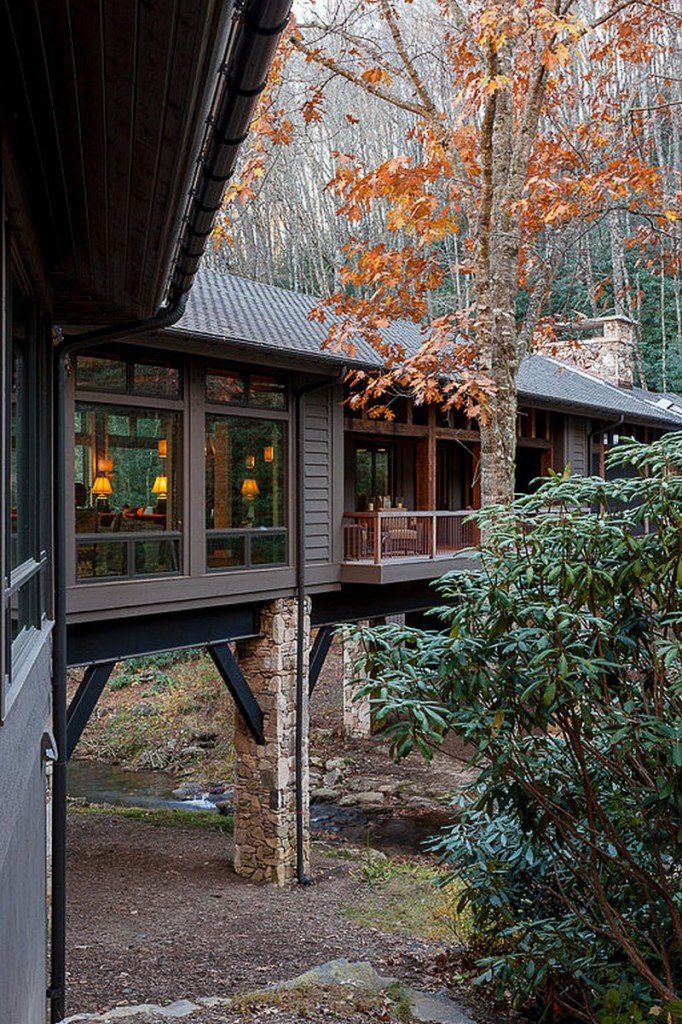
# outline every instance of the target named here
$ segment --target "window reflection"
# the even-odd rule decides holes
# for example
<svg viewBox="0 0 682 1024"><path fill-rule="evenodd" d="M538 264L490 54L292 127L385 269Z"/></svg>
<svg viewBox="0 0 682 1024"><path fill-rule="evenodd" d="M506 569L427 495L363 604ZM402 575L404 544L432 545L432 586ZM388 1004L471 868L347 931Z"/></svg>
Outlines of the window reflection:
<svg viewBox="0 0 682 1024"><path fill-rule="evenodd" d="M27 405L28 389L27 370L27 356L22 340L15 336L12 343L11 372L10 482L11 532L11 568L15 569L31 557L30 542L30 516L28 486L30 461L29 412Z"/></svg>
<svg viewBox="0 0 682 1024"><path fill-rule="evenodd" d="M9 354L10 400L8 441L9 445L9 548L8 555L9 573L5 581L5 614L9 617L8 642L8 664L14 669L26 652L30 651L32 638L41 624L44 601L44 584L41 559L40 508L39 489L43 483L39 474L40 452L38 448L38 374L36 364L36 341L37 319L34 307L18 288L13 288L11 295L11 350Z"/></svg>
<svg viewBox="0 0 682 1024"><path fill-rule="evenodd" d="M209 568L227 568L286 563L285 499L284 482L284 425L280 422L228 416L208 416L206 434L206 494L207 562Z"/></svg>
<svg viewBox="0 0 682 1024"><path fill-rule="evenodd" d="M382 499L392 496L393 486L393 477L392 464L393 450L392 446L370 444L355 448L355 474L356 510L365 511L371 506L375 508L382 507Z"/></svg>
<svg viewBox="0 0 682 1024"><path fill-rule="evenodd" d="M178 367L158 362L137 359L133 360L106 355L78 355L76 363L76 385L78 389L123 393L179 399L181 395L181 373Z"/></svg>
<svg viewBox="0 0 682 1024"><path fill-rule="evenodd" d="M77 403L75 417L74 497L77 540L77 575L79 579L179 572L180 545L179 536L150 541L138 535L179 532L181 491L178 469L180 462L178 414L174 412L82 403ZM100 534L119 535L115 542L111 536L100 541Z"/></svg>
<svg viewBox="0 0 682 1024"><path fill-rule="evenodd" d="M212 368L206 372L206 400L211 402L267 409L282 410L286 409L286 386L283 379L268 374L250 373L230 368Z"/></svg>

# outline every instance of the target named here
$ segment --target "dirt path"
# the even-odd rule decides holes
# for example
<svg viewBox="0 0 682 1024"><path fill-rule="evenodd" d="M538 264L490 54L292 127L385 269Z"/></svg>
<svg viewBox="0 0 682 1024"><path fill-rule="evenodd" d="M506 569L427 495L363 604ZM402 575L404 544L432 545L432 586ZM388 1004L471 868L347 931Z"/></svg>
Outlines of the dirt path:
<svg viewBox="0 0 682 1024"><path fill-rule="evenodd" d="M427 989L430 967L440 947L426 941L384 933L349 922L342 909L355 901L361 884L349 872L349 863L315 852L313 859L314 886L282 889L246 884L231 869L232 843L227 836L190 829L157 827L111 815L71 815L69 823L69 1012L106 1009L119 1003L166 1002L183 998L228 995L294 976L314 965L340 957L370 961L376 969Z"/></svg>

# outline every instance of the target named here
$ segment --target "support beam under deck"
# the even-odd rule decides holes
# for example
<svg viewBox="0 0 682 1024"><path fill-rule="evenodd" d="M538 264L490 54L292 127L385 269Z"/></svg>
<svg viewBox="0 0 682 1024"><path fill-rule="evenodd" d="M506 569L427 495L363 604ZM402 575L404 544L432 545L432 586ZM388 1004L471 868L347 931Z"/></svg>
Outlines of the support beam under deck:
<svg viewBox="0 0 682 1024"><path fill-rule="evenodd" d="M114 661L88 666L84 674L82 681L67 710L67 760L70 758L91 716L115 665Z"/></svg>
<svg viewBox="0 0 682 1024"><path fill-rule="evenodd" d="M259 745L263 745L265 741L263 727L263 713L229 647L226 643L219 643L206 646L211 657L246 724L253 739Z"/></svg>
<svg viewBox="0 0 682 1024"><path fill-rule="evenodd" d="M322 625L318 631L310 653L309 678L309 695L312 695L332 642L334 634L334 627L330 625Z"/></svg>

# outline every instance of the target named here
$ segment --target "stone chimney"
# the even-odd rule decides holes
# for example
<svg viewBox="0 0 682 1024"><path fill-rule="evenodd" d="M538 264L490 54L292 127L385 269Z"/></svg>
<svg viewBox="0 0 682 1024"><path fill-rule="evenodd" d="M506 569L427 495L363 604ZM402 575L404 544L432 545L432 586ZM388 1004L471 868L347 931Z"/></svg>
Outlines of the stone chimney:
<svg viewBox="0 0 682 1024"><path fill-rule="evenodd" d="M632 388L634 384L634 352L637 324L621 314L600 318L580 320L558 326L556 340L544 347L543 353L554 357L619 386Z"/></svg>

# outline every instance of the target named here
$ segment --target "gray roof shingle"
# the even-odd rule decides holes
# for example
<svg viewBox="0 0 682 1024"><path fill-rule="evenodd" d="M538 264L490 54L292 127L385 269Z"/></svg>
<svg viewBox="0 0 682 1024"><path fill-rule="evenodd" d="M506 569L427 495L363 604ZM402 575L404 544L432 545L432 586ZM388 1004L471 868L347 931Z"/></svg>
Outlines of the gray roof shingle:
<svg viewBox="0 0 682 1024"><path fill-rule="evenodd" d="M197 272L184 315L171 330L185 334L209 336L214 339L247 344L294 354L314 356L340 364L356 363L371 366L379 365L379 356L372 346L361 339L356 340L356 354L351 358L347 353L324 347L329 325L307 318L320 301L317 297L205 269ZM420 331L414 324L404 322L393 326L386 333L387 340L405 345L410 350L420 343Z"/></svg>
<svg viewBox="0 0 682 1024"><path fill-rule="evenodd" d="M209 337L214 340L253 346L264 350L313 357L337 364L380 365L380 356L366 341L357 340L355 357L324 347L328 326L308 317L319 300L313 296L202 268L196 276L183 317L170 331L177 334ZM581 412L616 418L622 415L632 420L682 429L682 399L675 395L662 395L636 388L625 389L550 357L530 355L521 364L518 382L519 398ZM416 325L404 320L387 329L386 341L404 344L407 351L414 351L421 342L421 333ZM666 403L666 409L659 403L662 397Z"/></svg>
<svg viewBox="0 0 682 1024"><path fill-rule="evenodd" d="M615 417L624 416L632 420L682 427L682 404L677 412L672 401L669 409L656 405L662 396L654 392L618 387L603 379L553 358L539 355L530 355L523 361L519 371L518 384L519 397Z"/></svg>

